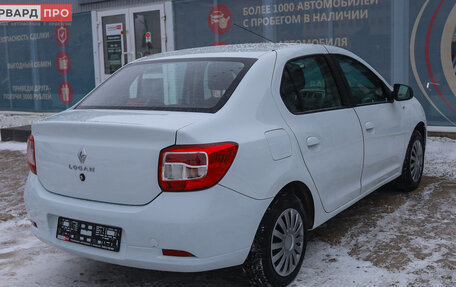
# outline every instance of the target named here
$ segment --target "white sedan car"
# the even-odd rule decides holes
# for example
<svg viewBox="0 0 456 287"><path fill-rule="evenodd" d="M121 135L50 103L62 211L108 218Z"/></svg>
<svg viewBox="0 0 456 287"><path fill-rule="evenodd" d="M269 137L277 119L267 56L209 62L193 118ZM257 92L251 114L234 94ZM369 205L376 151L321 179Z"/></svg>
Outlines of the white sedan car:
<svg viewBox="0 0 456 287"><path fill-rule="evenodd" d="M389 86L384 79L363 60L344 49L319 45L261 44L203 48L167 53L138 60L122 68L72 108L33 125L28 144L28 162L31 169L25 192L26 206L34 234L41 240L66 251L97 260L134 267L168 271L193 272L242 265L254 285L286 286L295 278L303 261L309 230L317 227L383 185L394 181L398 188L409 191L415 189L421 180L425 147L426 119L422 108L409 87L402 85Z"/></svg>

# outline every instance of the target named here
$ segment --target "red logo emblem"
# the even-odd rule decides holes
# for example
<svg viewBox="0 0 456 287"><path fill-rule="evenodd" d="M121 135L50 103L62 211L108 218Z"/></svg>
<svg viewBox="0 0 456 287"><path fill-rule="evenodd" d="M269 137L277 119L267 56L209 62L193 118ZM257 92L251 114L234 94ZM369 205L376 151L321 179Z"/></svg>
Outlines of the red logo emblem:
<svg viewBox="0 0 456 287"><path fill-rule="evenodd" d="M72 87L68 82L64 81L59 85L58 90L59 99L63 104L68 105L72 102L73 98L73 91Z"/></svg>
<svg viewBox="0 0 456 287"><path fill-rule="evenodd" d="M224 34L229 30L232 24L232 16L230 10L224 5L215 5L211 10L208 16L208 25L212 32L219 35Z"/></svg>
<svg viewBox="0 0 456 287"><path fill-rule="evenodd" d="M69 29L67 25L63 23L61 23L57 25L54 32L55 32L55 39L58 45L60 46L64 46L68 43L70 34L69 31Z"/></svg>
<svg viewBox="0 0 456 287"><path fill-rule="evenodd" d="M57 54L55 62L56 66L57 69L60 74L64 75L68 73L71 66L71 63L69 55L66 52L62 51Z"/></svg>

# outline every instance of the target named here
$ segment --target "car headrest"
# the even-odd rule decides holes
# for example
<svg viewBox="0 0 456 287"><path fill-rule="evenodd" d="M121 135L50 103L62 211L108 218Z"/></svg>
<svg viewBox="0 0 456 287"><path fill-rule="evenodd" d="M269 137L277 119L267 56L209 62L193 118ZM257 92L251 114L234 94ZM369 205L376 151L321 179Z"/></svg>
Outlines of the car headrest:
<svg viewBox="0 0 456 287"><path fill-rule="evenodd" d="M164 94L163 79L142 79L140 89L140 95L137 96L147 98L152 100L161 101L163 104L164 98Z"/></svg>
<svg viewBox="0 0 456 287"><path fill-rule="evenodd" d="M234 76L232 72L226 68L226 63L220 62L214 62L209 64L207 73L208 83L208 88L211 90L227 90L228 88L234 80Z"/></svg>
<svg viewBox="0 0 456 287"><path fill-rule="evenodd" d="M294 63L288 63L286 66L290 75L292 81L297 91L300 91L305 88L305 77L303 72L300 66Z"/></svg>

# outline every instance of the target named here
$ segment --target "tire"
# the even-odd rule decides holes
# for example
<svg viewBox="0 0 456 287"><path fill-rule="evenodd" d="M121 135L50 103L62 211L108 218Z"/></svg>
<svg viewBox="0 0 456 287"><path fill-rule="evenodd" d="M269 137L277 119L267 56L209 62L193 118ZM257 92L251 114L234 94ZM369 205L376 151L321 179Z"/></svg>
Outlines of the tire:
<svg viewBox="0 0 456 287"><path fill-rule="evenodd" d="M244 263L243 268L253 286L286 286L294 280L300 269L304 258L308 236L307 230L308 222L301 201L293 194L280 194L267 209L258 229L248 257ZM276 235L281 235L281 239Z"/></svg>
<svg viewBox="0 0 456 287"><path fill-rule="evenodd" d="M402 169L402 173L400 177L394 181L394 186L399 189L403 191L409 192L415 190L418 186L421 180L424 166L424 161L425 145L423 137L419 131L415 130L413 133L408 146Z"/></svg>

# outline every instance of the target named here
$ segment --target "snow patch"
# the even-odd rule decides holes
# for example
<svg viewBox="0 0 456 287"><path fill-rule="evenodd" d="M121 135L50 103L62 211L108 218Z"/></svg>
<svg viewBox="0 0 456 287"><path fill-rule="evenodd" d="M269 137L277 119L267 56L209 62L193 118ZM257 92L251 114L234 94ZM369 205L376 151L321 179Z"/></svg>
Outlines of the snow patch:
<svg viewBox="0 0 456 287"><path fill-rule="evenodd" d="M444 137L428 137L426 146L425 161L424 170L424 174L428 176L444 177L452 179L456 179L456 140Z"/></svg>
<svg viewBox="0 0 456 287"><path fill-rule="evenodd" d="M2 142L0 138L0 150L20 151L24 153L26 153L27 147L27 143L19 142L7 141L9 142Z"/></svg>
<svg viewBox="0 0 456 287"><path fill-rule="evenodd" d="M15 127L19 126L30 125L35 122L45 118L51 115L52 114L40 113L36 113L4 112L0 112L0 128Z"/></svg>
<svg viewBox="0 0 456 287"><path fill-rule="evenodd" d="M382 268L376 267L371 263L367 261L359 260L349 255L350 248L345 247L345 244L335 245L320 241L309 242L302 268L295 281L291 286L327 286L329 287L336 286L406 286L410 280L410 275L392 272Z"/></svg>

